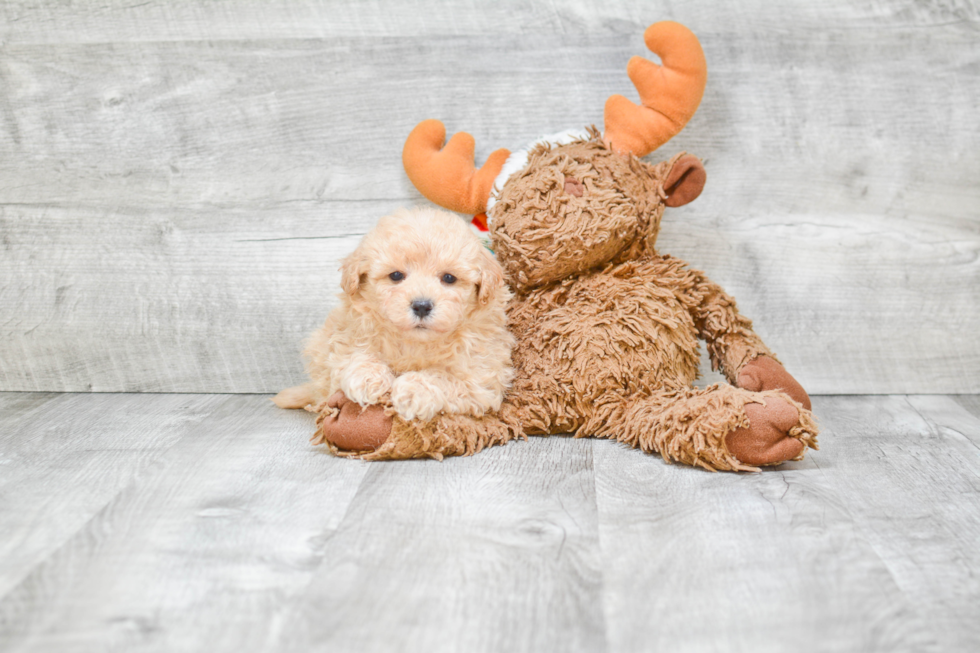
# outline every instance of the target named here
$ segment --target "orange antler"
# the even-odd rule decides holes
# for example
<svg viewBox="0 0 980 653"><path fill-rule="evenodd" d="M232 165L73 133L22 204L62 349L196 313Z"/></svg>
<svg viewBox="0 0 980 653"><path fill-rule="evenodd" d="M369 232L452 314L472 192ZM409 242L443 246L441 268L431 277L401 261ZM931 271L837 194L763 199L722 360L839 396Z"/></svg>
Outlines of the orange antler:
<svg viewBox="0 0 980 653"><path fill-rule="evenodd" d="M475 168L474 160L475 142L470 134L463 132L455 134L443 148L445 137L445 127L439 120L429 119L418 124L409 135L403 149L403 165L412 183L426 198L448 209L462 213L477 214L484 211L495 180L510 153L507 149L495 150L479 170Z"/></svg>
<svg viewBox="0 0 980 653"><path fill-rule="evenodd" d="M640 57L632 57L626 71L640 94L641 106L636 105L621 95L613 95L606 101L604 142L616 151L643 156L654 150L678 133L693 116L702 98L707 78L706 61L698 39L689 29L676 22L665 21L653 24L645 30L644 39L647 47L662 58L662 66Z"/></svg>

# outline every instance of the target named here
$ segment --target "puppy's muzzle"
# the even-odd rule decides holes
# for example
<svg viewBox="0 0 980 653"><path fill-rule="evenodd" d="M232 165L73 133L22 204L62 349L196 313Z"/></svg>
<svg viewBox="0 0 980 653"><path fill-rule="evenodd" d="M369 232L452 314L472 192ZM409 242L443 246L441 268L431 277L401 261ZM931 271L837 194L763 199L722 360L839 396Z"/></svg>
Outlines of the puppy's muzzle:
<svg viewBox="0 0 980 653"><path fill-rule="evenodd" d="M432 301L427 299L414 299L411 304L411 310L418 319L424 319L430 315L434 308L434 305Z"/></svg>

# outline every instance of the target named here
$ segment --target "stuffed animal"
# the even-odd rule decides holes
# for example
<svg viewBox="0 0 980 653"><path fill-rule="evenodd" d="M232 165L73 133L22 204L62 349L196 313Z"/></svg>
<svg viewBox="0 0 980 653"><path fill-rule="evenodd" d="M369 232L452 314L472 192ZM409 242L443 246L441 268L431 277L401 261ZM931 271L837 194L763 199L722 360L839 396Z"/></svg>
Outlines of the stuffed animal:
<svg viewBox="0 0 980 653"><path fill-rule="evenodd" d="M508 308L509 327L518 341L513 353L516 377L500 411L482 416L440 415L429 421L400 419L387 404L362 408L338 393L319 407L317 443L326 443L336 454L373 460L474 454L485 447L532 435L568 434L614 439L663 458L715 470L747 470L802 458L806 447L816 448L817 430L809 398L738 311L734 300L701 272L655 248L664 207L679 207L699 197L707 176L699 159L683 152L654 165L640 160L679 132L698 108L706 82L706 61L697 37L680 23L659 22L645 30L645 43L662 59L662 66L635 56L626 69L641 97L640 107L618 94L605 103L605 129L566 132L542 139L521 152L495 151L480 169L474 167L474 139L459 132L443 147L445 131L440 121L425 120L411 132L404 147L403 164L410 179L424 196L449 210L478 215L474 222L488 229L493 248L515 295ZM722 371L730 383L694 388L699 362L698 338L704 340L714 368Z"/></svg>

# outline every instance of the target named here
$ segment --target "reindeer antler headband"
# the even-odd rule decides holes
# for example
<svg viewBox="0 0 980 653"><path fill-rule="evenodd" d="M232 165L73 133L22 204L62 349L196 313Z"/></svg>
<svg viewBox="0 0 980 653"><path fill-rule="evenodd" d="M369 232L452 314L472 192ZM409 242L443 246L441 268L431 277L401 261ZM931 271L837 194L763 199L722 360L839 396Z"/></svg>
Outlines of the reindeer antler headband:
<svg viewBox="0 0 980 653"><path fill-rule="evenodd" d="M627 73L640 94L640 106L620 95L613 95L606 102L604 116L605 129L603 137L608 146L618 152L643 156L658 148L679 132L696 112L702 98L707 78L706 61L698 39L687 27L675 22L666 21L653 24L644 33L645 45L662 59L661 66L641 57L633 57L627 67ZM423 196L441 206L457 212L473 214L484 212L495 181L510 153L508 149L499 149L492 153L481 168L476 169L474 161L475 141L469 133L456 133L443 148L446 128L439 120L430 119L419 123L407 138L403 151L403 165L411 181Z"/></svg>

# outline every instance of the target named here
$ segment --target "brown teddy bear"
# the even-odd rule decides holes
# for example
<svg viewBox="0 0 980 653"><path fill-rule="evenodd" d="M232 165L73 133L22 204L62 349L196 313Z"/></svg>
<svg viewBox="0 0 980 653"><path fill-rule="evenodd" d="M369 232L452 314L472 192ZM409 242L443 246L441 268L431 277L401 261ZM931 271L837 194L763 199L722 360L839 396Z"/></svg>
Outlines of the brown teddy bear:
<svg viewBox="0 0 980 653"><path fill-rule="evenodd" d="M663 60L662 66L634 56L627 71L641 95L641 107L618 95L607 100L604 131L568 132L543 139L524 152L495 151L480 170L474 168L474 141L467 133L456 134L443 149L445 130L435 119L420 123L407 138L402 159L409 177L422 194L439 205L458 212L487 213L474 221L488 226L492 244L515 296L508 308L509 326L518 341L513 353L516 377L500 412L479 417L443 414L428 422L401 420L387 405L362 408L338 393L319 408L317 442L327 444L335 454L373 460L471 454L518 437L564 433L610 438L673 460L710 469L745 470L801 458L807 446L816 449L817 430L807 394L762 342L730 296L700 272L654 249L664 208L684 205L699 196L707 176L699 159L683 153L652 166L640 159L679 132L698 108L706 81L706 64L698 39L680 23L659 22L646 29L645 44ZM714 369L720 369L731 383L693 388L698 372L699 338L705 340Z"/></svg>

